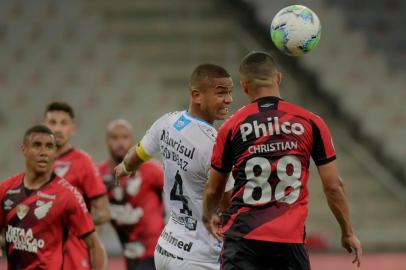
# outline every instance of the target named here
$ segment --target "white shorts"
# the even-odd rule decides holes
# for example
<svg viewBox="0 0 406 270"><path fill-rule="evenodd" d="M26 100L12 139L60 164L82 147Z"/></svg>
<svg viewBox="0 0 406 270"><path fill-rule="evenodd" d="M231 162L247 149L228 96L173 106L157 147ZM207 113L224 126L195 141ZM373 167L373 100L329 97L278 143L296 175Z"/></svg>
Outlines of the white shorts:
<svg viewBox="0 0 406 270"><path fill-rule="evenodd" d="M169 252L157 245L156 250L155 248L154 258L156 270L192 270L190 269L197 270L220 270L220 264L218 263L206 262L202 262L184 259Z"/></svg>

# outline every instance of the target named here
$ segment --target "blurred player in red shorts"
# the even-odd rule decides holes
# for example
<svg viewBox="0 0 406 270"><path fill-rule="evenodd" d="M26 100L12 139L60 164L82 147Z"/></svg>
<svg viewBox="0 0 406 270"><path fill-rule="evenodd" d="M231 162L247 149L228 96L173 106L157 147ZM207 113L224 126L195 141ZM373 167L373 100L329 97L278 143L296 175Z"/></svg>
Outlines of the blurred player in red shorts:
<svg viewBox="0 0 406 270"><path fill-rule="evenodd" d="M55 139L51 130L44 125L37 125L26 131L21 149L25 158L25 172L1 182L0 187L0 231L5 230L5 236L8 264L8 270L16 269L23 270L33 269L56 270L62 269L63 257L63 245L68 232L83 240L87 251L91 254L93 269L104 270L107 266L107 257L102 244L95 232L94 225L88 211L83 198L77 190L65 180L52 172L52 165L57 155Z"/></svg>
<svg viewBox="0 0 406 270"><path fill-rule="evenodd" d="M72 185L77 188L84 198L95 224L99 225L109 221L110 217L109 207L106 189L100 176L96 166L89 155L83 151L75 148L71 145L70 140L75 133L74 112L72 108L69 104L62 102L52 102L46 107L44 119L45 124L54 132L57 149L58 157L54 164L54 170L57 175L66 179ZM64 248L64 270L73 270L90 269L89 258L84 242L70 234Z"/></svg>
<svg viewBox="0 0 406 270"><path fill-rule="evenodd" d="M113 169L121 162L127 152L133 144L133 130L129 122L122 119L112 121L108 124L106 132L106 141L108 149L110 153L110 159L102 163L99 167L101 174L109 192L109 198L111 206L112 223L118 235L123 248L128 270L155 270L154 261L154 252L157 241L164 226L163 216L164 212L161 194L163 190L163 171L161 165L155 161L149 161L140 166L138 170L134 175L122 177L119 182L118 186L113 185L115 182Z"/></svg>

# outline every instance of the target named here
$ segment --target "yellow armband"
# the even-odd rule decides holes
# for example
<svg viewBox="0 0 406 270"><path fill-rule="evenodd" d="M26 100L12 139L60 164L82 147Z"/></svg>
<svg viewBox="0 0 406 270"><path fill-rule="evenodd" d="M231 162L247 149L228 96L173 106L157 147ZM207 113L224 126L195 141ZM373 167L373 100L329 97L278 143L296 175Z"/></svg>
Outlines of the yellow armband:
<svg viewBox="0 0 406 270"><path fill-rule="evenodd" d="M144 161L146 161L152 159L152 155L151 157L145 150L139 142L136 146L136 154Z"/></svg>

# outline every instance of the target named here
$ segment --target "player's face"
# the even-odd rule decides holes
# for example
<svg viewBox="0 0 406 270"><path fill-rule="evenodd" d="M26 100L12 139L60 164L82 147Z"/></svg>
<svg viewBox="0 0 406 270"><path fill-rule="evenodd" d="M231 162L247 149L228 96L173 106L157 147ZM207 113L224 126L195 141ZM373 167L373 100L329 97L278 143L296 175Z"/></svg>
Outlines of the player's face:
<svg viewBox="0 0 406 270"><path fill-rule="evenodd" d="M228 77L229 78L219 78L213 79L212 84L206 91L202 92L202 97L201 108L202 112L208 116L212 121L217 120L221 120L225 119L228 113L229 107L233 100L232 96L232 92L233 84L232 79Z"/></svg>
<svg viewBox="0 0 406 270"><path fill-rule="evenodd" d="M123 125L116 125L107 132L107 137L106 139L108 148L112 159L117 162L121 162L128 151L133 144L133 135L131 130L127 127Z"/></svg>
<svg viewBox="0 0 406 270"><path fill-rule="evenodd" d="M51 170L52 163L53 163L57 155L55 140L54 136L49 134L41 133L32 133L25 141L22 146L22 150L26 161L26 165L28 169L32 170L36 173L40 174L48 172Z"/></svg>
<svg viewBox="0 0 406 270"><path fill-rule="evenodd" d="M61 111L52 111L46 113L45 120L45 124L52 130L54 134L57 147L62 147L68 143L75 132L75 125L73 120L67 112Z"/></svg>

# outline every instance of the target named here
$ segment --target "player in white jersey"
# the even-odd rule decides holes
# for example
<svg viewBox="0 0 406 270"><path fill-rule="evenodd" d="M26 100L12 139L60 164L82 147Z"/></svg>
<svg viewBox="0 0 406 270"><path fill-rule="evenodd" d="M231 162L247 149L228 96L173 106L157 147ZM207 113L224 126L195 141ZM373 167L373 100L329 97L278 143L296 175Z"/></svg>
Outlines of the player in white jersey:
<svg viewBox="0 0 406 270"><path fill-rule="evenodd" d="M222 243L215 239L206 229L201 222L203 193L208 177L211 155L217 132L212 125L215 120L224 120L228 112L228 108L232 101L232 92L233 82L228 72L223 68L216 65L206 64L197 67L192 74L190 81L190 103L187 111L174 112L165 114L155 122L147 132L139 144L130 150L121 164L116 167L116 177L132 173L144 161L159 153L162 157L164 166L164 193L165 203L170 214L168 222L161 234L155 253L155 263L157 270L201 270L216 270L220 268L219 259ZM231 189L233 184L231 180L226 190ZM224 195L224 202L229 199Z"/></svg>

